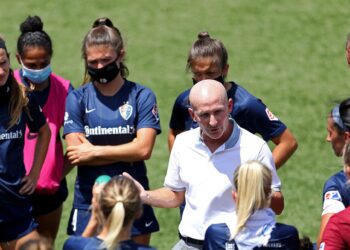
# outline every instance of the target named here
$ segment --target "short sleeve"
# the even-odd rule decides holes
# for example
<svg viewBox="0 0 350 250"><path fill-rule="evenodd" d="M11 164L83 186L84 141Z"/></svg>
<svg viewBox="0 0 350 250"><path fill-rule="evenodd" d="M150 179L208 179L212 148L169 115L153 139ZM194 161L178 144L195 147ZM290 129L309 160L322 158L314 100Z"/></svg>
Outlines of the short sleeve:
<svg viewBox="0 0 350 250"><path fill-rule="evenodd" d="M81 93L76 90L71 91L67 96L66 103L64 121L64 135L71 133L85 133L84 127L84 123L83 118L84 110Z"/></svg>
<svg viewBox="0 0 350 250"><path fill-rule="evenodd" d="M186 190L186 186L185 185L182 181L180 177L180 173L179 152L179 147L180 147L178 138L176 139L175 140L174 145L170 155L167 172L165 177L164 186L167 187L176 192L184 191Z"/></svg>
<svg viewBox="0 0 350 250"><path fill-rule="evenodd" d="M46 123L46 119L43 113L41 108L38 104L34 96L35 95L29 95L28 98L29 98L28 109L24 113L27 125L30 131L30 132L35 133L39 132L40 128Z"/></svg>
<svg viewBox="0 0 350 250"><path fill-rule="evenodd" d="M160 121L156 97L152 91L149 89L145 88L139 93L137 101L137 124L136 128L137 130L143 128L153 128L156 130L158 135L161 131L160 126Z"/></svg>
<svg viewBox="0 0 350 250"><path fill-rule="evenodd" d="M187 91L177 97L174 103L172 110L169 126L171 129L181 131L185 131L186 129L186 124L185 126L186 120L186 115L188 112L188 104L186 107L186 102L189 103L188 99L188 95L186 95ZM187 97L183 98L185 94Z"/></svg>

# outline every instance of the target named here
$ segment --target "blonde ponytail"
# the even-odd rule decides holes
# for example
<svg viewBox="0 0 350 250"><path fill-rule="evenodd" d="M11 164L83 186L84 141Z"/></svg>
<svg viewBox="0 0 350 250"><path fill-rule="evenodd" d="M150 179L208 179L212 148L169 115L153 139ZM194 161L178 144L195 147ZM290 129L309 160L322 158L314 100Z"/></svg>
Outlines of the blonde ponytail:
<svg viewBox="0 0 350 250"><path fill-rule="evenodd" d="M268 207L270 203L272 175L270 170L265 166L259 162L255 161L248 161L240 166L235 172L234 177L234 187L237 193L236 206L236 211L237 219L236 226L231 234L231 239L233 239L239 232L243 230L247 222L250 217L256 211Z"/></svg>
<svg viewBox="0 0 350 250"><path fill-rule="evenodd" d="M139 191L134 183L131 179L121 176L116 176L111 179L104 187L101 193L100 198L100 205L101 213L106 224L105 225L108 231L102 246L110 250L116 249L118 245L121 232L123 231L125 227L132 223L136 216L142 209L142 205L140 196Z"/></svg>

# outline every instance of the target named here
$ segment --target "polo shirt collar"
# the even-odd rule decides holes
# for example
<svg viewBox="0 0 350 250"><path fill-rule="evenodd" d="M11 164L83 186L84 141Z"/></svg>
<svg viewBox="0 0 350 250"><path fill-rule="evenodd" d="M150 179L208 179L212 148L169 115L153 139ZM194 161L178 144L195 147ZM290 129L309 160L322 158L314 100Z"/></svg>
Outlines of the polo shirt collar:
<svg viewBox="0 0 350 250"><path fill-rule="evenodd" d="M224 149L229 149L233 147L234 147L238 140L240 135L241 130L240 128L234 119L230 118L229 117L229 121L233 124L233 127L232 132L230 136L224 144ZM198 128L198 134L199 132L198 139L198 144L200 144L204 143L201 134L202 132L200 128Z"/></svg>

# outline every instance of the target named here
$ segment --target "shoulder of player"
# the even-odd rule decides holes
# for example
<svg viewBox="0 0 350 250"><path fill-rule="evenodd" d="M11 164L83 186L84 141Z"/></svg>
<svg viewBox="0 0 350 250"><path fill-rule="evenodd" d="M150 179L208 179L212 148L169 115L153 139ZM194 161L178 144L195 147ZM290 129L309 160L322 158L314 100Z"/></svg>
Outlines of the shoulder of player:
<svg viewBox="0 0 350 250"><path fill-rule="evenodd" d="M324 192L330 190L328 189L333 188L335 187L339 188L346 183L347 180L344 172L342 171L340 171L328 178L324 185Z"/></svg>

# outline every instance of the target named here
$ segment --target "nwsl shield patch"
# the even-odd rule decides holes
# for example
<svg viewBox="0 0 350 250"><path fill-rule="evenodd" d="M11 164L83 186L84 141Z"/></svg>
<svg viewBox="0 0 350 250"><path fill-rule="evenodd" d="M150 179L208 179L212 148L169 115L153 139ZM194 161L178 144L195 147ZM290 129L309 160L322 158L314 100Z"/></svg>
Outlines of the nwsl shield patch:
<svg viewBox="0 0 350 250"><path fill-rule="evenodd" d="M133 111L133 107L127 103L125 103L125 104L119 107L119 110L120 114L124 120L128 120L131 116Z"/></svg>
<svg viewBox="0 0 350 250"><path fill-rule="evenodd" d="M278 121L278 118L267 108L266 107L265 111L269 119L269 120L274 121Z"/></svg>

